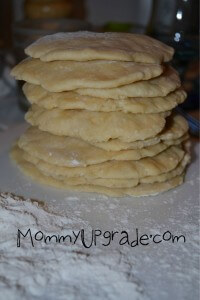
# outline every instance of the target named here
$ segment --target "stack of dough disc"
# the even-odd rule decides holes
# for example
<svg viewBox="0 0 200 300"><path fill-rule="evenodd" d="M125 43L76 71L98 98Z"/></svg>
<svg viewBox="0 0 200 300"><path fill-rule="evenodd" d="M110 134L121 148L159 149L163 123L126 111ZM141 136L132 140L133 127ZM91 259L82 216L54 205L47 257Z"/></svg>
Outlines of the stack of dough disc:
<svg viewBox="0 0 200 300"><path fill-rule="evenodd" d="M31 126L19 139L12 151L12 156L22 170L33 178L44 184L50 185L55 187L81 191L102 193L114 196L134 196L153 195L170 189L177 186L183 182L184 171L190 159L187 149L188 126L183 117L174 114L172 110L186 99L186 94L181 88L180 81L176 71L166 63L173 57L173 49L147 36L121 33L105 33L78 32L74 33L60 33L44 37L29 46L25 51L29 57L16 66L12 71L12 75L17 79L26 81L23 87L24 94L32 105L26 115L26 120Z"/></svg>

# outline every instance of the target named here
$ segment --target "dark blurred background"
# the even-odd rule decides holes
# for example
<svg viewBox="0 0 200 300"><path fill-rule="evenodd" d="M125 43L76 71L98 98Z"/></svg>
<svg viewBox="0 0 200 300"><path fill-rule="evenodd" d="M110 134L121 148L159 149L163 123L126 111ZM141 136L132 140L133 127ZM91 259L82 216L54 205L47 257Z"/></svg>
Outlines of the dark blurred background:
<svg viewBox="0 0 200 300"><path fill-rule="evenodd" d="M116 31L142 33L150 35L174 47L176 52L172 63L179 72L183 83L184 88L188 94L187 100L182 106L183 112L187 112L199 119L199 26L199 1L195 0L90 0L0 0L0 96L10 92L17 92L17 87L14 82L9 76L9 70L14 64L24 58L24 48L36 39L44 35L60 31L92 30L93 31ZM22 94L19 94L19 103L22 108L26 109L27 104ZM2 108L0 97L0 109Z"/></svg>

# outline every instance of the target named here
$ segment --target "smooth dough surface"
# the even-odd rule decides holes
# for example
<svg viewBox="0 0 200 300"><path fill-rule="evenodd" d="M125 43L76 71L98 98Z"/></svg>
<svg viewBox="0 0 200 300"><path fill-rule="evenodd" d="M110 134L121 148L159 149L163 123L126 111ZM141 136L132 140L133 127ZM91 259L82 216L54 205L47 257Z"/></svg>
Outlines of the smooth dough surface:
<svg viewBox="0 0 200 300"><path fill-rule="evenodd" d="M68 61L63 61L43 62L38 59L27 58L12 69L11 74L17 79L26 81L30 83L40 85L47 90L53 92L59 92L73 90L80 88L113 88L142 80L147 80L160 75L163 71L163 66L156 64L148 64L131 62L111 61L103 61L101 60L84 62Z"/></svg>
<svg viewBox="0 0 200 300"><path fill-rule="evenodd" d="M172 92L181 86L180 79L177 72L171 67L166 67L165 72L161 76L151 79L147 81L141 81L130 84L125 85L115 88L104 89L90 88L85 88L77 89L77 92L82 95L104 98L120 99L132 97L163 97L167 96L171 92Z"/></svg>
<svg viewBox="0 0 200 300"><path fill-rule="evenodd" d="M112 60L130 61L152 63L160 63L171 60L174 52L173 48L166 45L159 41L144 35L139 34L121 33L115 33L111 32L105 33L99 33L83 31L73 33L59 33L42 37L25 49L26 54L35 58L39 58L43 61L64 60L86 61L99 59Z"/></svg>
<svg viewBox="0 0 200 300"><path fill-rule="evenodd" d="M46 175L58 178L58 175L60 178L67 177L78 177L83 176L87 178L140 178L150 176L155 176L164 173L168 172L174 169L184 157L185 151L178 146L172 146L159 154L153 157L146 157L141 159L137 161L109 161L98 164L91 165L84 167L66 167L50 164L44 161L33 156L26 152L23 152L23 158L35 165L40 171Z"/></svg>
<svg viewBox="0 0 200 300"><path fill-rule="evenodd" d="M39 171L33 164L23 159L23 157L19 149L15 147L12 151L11 154L12 159L14 160L25 174L32 177L35 180L42 184L44 184L58 188L66 189L74 191L87 192L92 192L104 194L110 196L120 197L125 196L133 196L137 197L142 196L155 195L173 188L183 183L184 173L167 181L163 182L150 184L146 183L137 185L136 187L128 188L111 188L102 186L92 185L77 185L75 186L67 184L67 181L63 180L58 180L50 176L46 176Z"/></svg>
<svg viewBox="0 0 200 300"><path fill-rule="evenodd" d="M41 108L36 105L33 105L26 114L25 119L33 126L38 126L40 130L44 130L56 135L80 138L86 141L100 142L109 140L110 139L118 138L124 141L128 142L145 139L156 135L165 127L165 118L169 113L153 114L137 114L118 112L95 112L84 110L62 110L55 108L51 110L46 110Z"/></svg>
<svg viewBox="0 0 200 300"><path fill-rule="evenodd" d="M143 98L141 97L137 98L115 99L103 98L88 96L81 95L73 91L63 92L57 93L49 92L43 88L41 86L27 83L25 83L23 87L24 94L31 104L36 104L41 107L45 109L59 108L62 109L84 109L92 111L101 111L106 112L115 111L119 111L135 113L158 113L171 110L179 104L183 102L186 97L186 93L181 89L176 90L165 97L147 97Z"/></svg>
<svg viewBox="0 0 200 300"><path fill-rule="evenodd" d="M187 139L188 125L188 124L186 120L180 115L173 115L169 117L168 116L166 123L166 125L164 129L161 133L154 137L149 139L134 141L136 142L123 142L122 140L118 139L111 139L106 142L90 142L93 144L98 147L108 151L118 151L128 149L137 149L145 147L159 143L161 141L165 141L163 142L171 144L175 144L177 139L181 138L185 139L185 136Z"/></svg>
<svg viewBox="0 0 200 300"><path fill-rule="evenodd" d="M50 163L60 166L66 166L70 167L85 166L93 164L96 164L111 160L138 160L144 157L150 157L154 156L163 151L169 147L169 145L162 142L155 145L149 146L145 148L139 149L130 150L114 151L107 151L96 147L80 139L69 137L52 135L52 134L40 130L36 127L31 127L19 138L18 145L19 147L31 155ZM176 143L181 142L179 139Z"/></svg>

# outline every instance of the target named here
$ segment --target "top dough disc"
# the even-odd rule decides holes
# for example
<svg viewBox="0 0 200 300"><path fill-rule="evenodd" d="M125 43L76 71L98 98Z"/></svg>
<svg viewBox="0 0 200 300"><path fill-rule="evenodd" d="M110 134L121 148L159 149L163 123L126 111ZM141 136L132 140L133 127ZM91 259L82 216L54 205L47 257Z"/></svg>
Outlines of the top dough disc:
<svg viewBox="0 0 200 300"><path fill-rule="evenodd" d="M81 32L65 33L59 33L43 37L38 40L25 49L25 53L30 56L35 58L39 58L43 61L64 60L87 61L100 59L107 60L130 61L150 63L160 63L171 60L174 52L173 48L166 45L159 41L144 35L125 33L112 33L114 32L102 33L89 32L79 31Z"/></svg>
<svg viewBox="0 0 200 300"><path fill-rule="evenodd" d="M148 64L131 62L111 61L102 60L85 62L67 61L63 61L43 62L38 59L27 58L14 67L11 73L16 79L26 81L30 83L40 85L47 90L53 92L59 92L77 89L78 88L113 88L132 83L136 81L147 80L159 76L163 70L163 66L156 64Z"/></svg>

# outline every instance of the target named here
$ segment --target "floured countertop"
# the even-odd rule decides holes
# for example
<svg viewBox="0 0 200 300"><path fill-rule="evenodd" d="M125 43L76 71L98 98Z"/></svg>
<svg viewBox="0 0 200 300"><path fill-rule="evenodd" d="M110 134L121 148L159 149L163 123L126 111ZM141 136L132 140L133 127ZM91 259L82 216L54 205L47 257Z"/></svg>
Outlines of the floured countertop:
<svg viewBox="0 0 200 300"><path fill-rule="evenodd" d="M199 272L198 268L199 230L198 224L199 210L199 181L198 144L193 149L193 161L189 167L184 185L158 196L152 197L130 198L112 198L96 194L78 193L58 190L36 184L22 174L9 159L8 150L15 139L25 129L23 125L0 134L0 233L0 290L2 299L59 299L126 299L179 300L198 299L198 286ZM28 237L20 239L20 247L17 247L17 237L18 229L25 234L30 227L33 241ZM86 244L90 244L93 229L97 235L101 233L89 249L85 247L81 238L81 231L84 235ZM57 243L55 237L49 242L43 238L48 235L63 236L69 235L65 242ZM136 246L137 234L139 238L146 233L149 245L144 245L147 241L140 242ZM108 246L108 234L118 230ZM172 241L173 237L181 235L180 239ZM79 236L74 245L74 234ZM153 239L158 242L161 238L161 243L154 243ZM17 197L12 194L24 197Z"/></svg>

